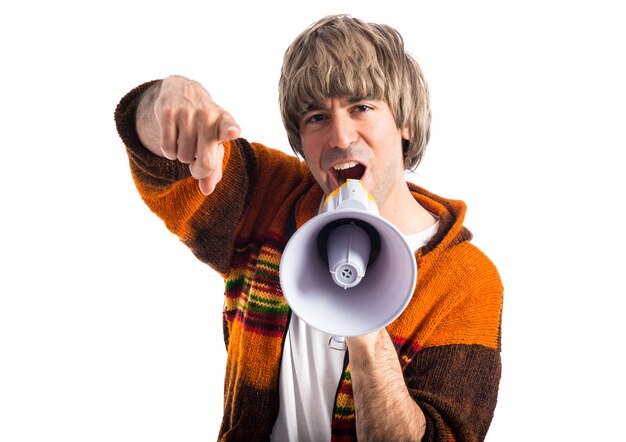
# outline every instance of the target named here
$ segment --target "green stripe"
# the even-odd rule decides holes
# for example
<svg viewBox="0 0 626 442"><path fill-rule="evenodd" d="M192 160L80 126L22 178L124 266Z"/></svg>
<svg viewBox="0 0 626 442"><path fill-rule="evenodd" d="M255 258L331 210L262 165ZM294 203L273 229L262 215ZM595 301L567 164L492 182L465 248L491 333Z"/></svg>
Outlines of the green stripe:
<svg viewBox="0 0 626 442"><path fill-rule="evenodd" d="M274 306L264 305L263 301L259 302L259 300L253 300L255 301L250 300L248 304L248 309L258 312L269 314L280 312L285 312L289 310L287 304L280 304L273 302Z"/></svg>
<svg viewBox="0 0 626 442"><path fill-rule="evenodd" d="M249 300L258 304L268 304L276 306L280 306L284 305L284 302L280 300L274 300L253 294L249 294Z"/></svg>
<svg viewBox="0 0 626 442"><path fill-rule="evenodd" d="M258 263L277 271L279 270L279 264L275 264L271 262L264 260L259 259L258 262Z"/></svg>
<svg viewBox="0 0 626 442"><path fill-rule="evenodd" d="M229 291L242 287L245 279L245 275L242 275L234 279L230 279L226 280L225 285L226 290Z"/></svg>
<svg viewBox="0 0 626 442"><path fill-rule="evenodd" d="M341 407L337 406L335 408L335 415L342 416L349 416L353 415L355 411L354 408Z"/></svg>

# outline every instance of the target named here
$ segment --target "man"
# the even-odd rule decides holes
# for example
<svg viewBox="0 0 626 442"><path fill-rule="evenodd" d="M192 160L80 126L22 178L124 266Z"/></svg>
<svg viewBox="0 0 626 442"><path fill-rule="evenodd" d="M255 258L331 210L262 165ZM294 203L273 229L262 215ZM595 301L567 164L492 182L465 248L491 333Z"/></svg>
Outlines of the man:
<svg viewBox="0 0 626 442"><path fill-rule="evenodd" d="M177 76L141 85L124 97L115 112L118 130L127 147L133 176L144 201L191 250L198 258L222 274L226 281L224 328L227 357L224 408L219 440L438 440L483 440L495 409L500 373L500 322L503 286L494 265L470 242L471 234L462 224L466 206L462 202L441 198L405 181L403 170L416 167L428 140L430 117L428 90L419 65L405 51L401 36L389 26L366 23L348 16L330 16L319 21L299 35L286 52L279 85L281 113L291 146L305 161L242 139L235 119L217 104L199 83ZM359 179L377 202L381 216L395 224L414 248L419 272L415 294L405 311L389 326L365 336L348 338L346 353L328 348L328 336L310 327L291 312L281 292L278 269L282 251L294 230L317 214L321 200L348 179Z"/></svg>

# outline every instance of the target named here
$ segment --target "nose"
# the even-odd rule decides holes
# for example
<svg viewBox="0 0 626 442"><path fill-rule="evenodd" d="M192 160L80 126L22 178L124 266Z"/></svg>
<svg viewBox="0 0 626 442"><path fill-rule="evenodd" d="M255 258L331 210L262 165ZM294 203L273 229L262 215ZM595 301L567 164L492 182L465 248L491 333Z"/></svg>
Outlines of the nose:
<svg viewBox="0 0 626 442"><path fill-rule="evenodd" d="M330 135L329 142L331 147L335 148L346 149L357 141L358 136L352 120L347 116L338 114L332 116L332 119L330 127Z"/></svg>

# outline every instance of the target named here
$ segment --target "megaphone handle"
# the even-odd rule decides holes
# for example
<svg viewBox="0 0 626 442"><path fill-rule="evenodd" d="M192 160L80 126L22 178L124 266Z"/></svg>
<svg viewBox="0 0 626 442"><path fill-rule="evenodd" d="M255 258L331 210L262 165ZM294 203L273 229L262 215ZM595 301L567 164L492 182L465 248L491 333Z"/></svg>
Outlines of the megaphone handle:
<svg viewBox="0 0 626 442"><path fill-rule="evenodd" d="M345 337L339 336L332 336L329 340L329 347L334 350L343 351L347 350L347 345L345 339Z"/></svg>

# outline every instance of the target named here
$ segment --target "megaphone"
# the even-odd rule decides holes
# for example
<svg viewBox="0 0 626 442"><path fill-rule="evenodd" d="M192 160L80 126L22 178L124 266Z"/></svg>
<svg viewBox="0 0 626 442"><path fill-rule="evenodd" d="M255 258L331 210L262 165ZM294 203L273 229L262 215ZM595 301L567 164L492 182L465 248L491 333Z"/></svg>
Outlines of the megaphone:
<svg viewBox="0 0 626 442"><path fill-rule="evenodd" d="M311 327L333 336L342 337L361 336L385 327L400 315L411 299L417 279L417 268L414 255L402 234L393 224L380 217L376 203L359 180L348 180L327 197L319 214L300 227L287 243L280 262L280 282L283 293L292 311Z"/></svg>

